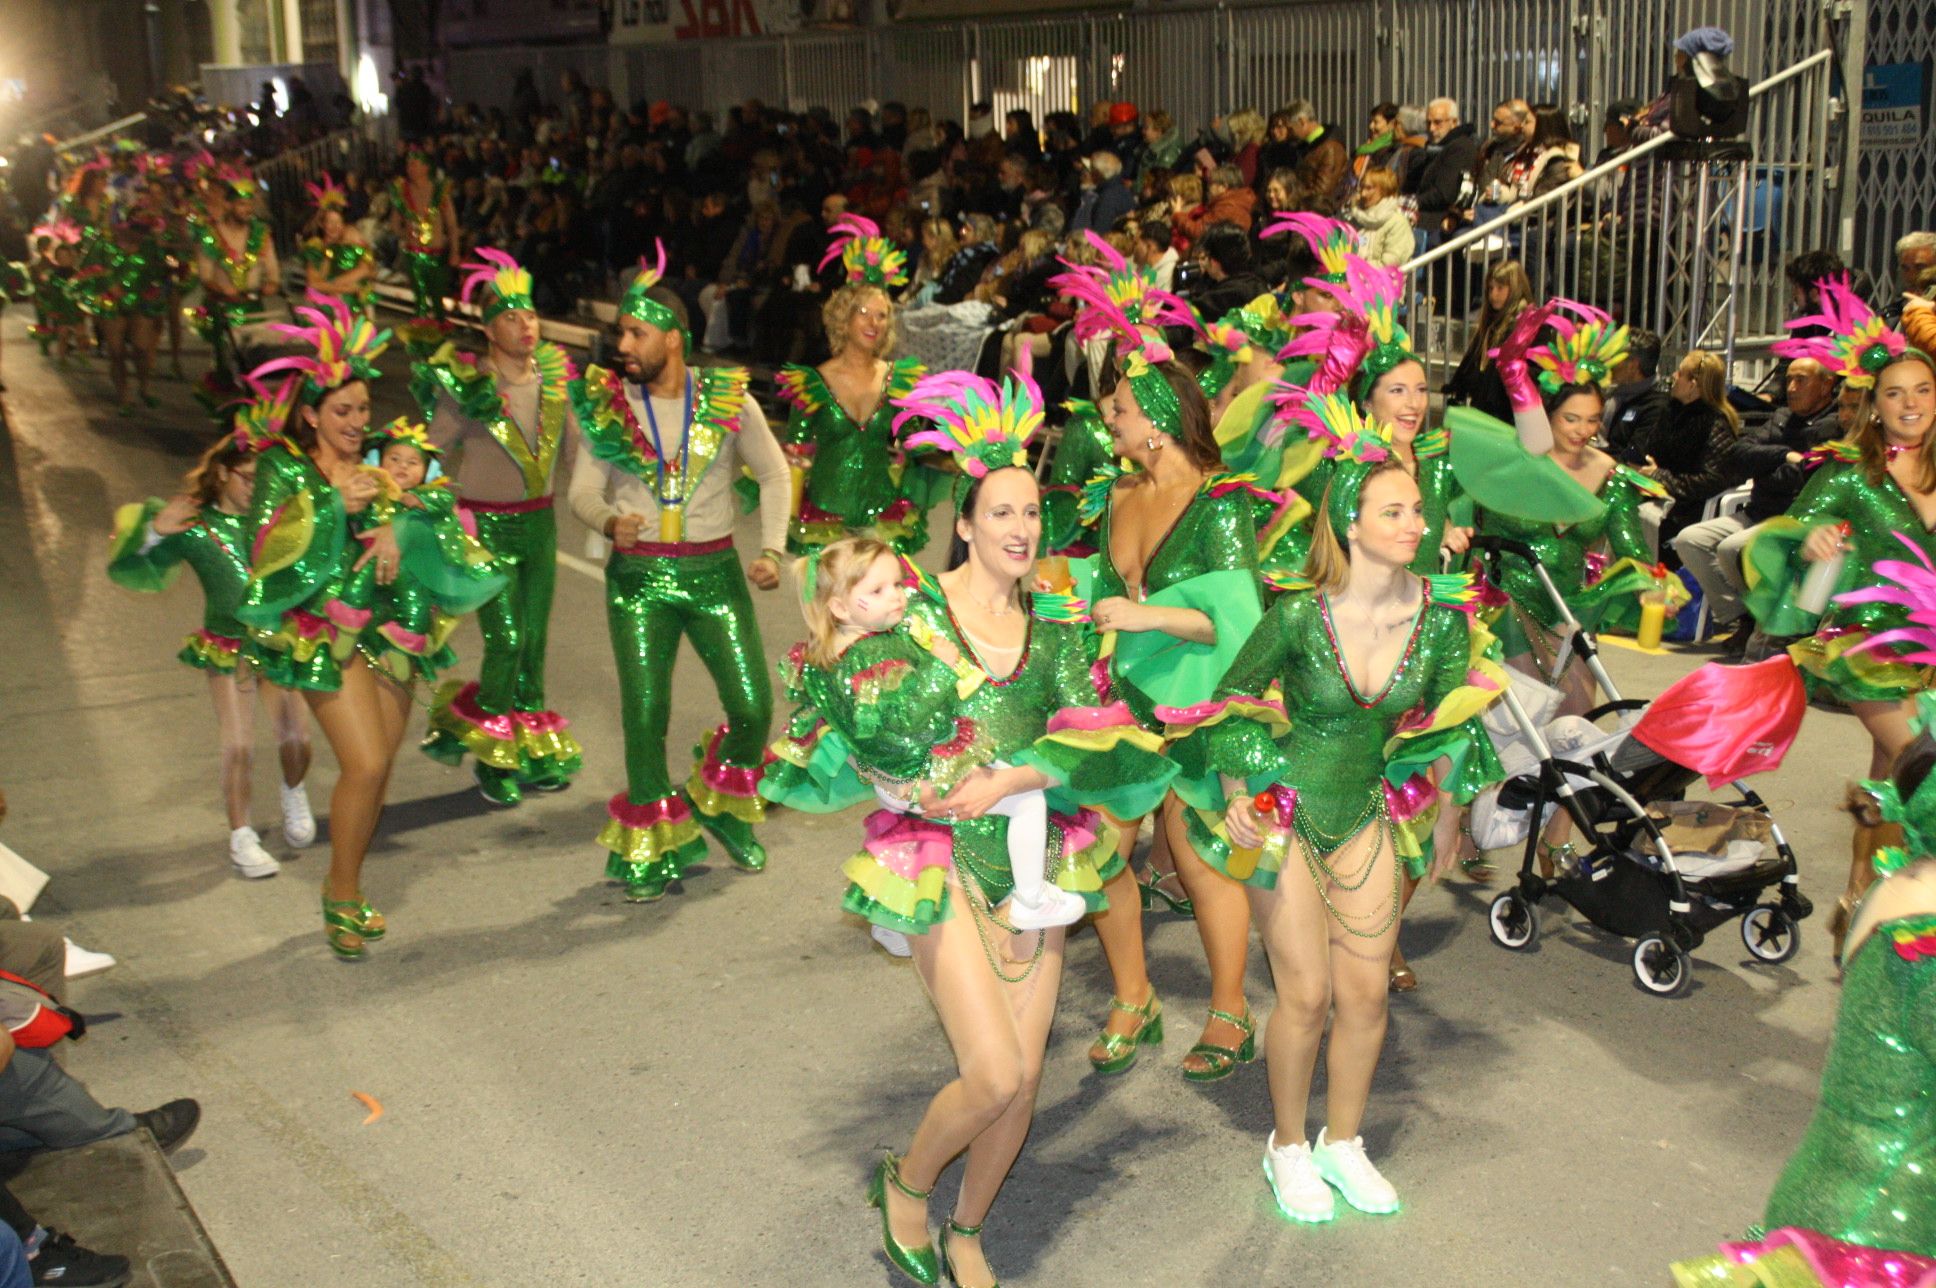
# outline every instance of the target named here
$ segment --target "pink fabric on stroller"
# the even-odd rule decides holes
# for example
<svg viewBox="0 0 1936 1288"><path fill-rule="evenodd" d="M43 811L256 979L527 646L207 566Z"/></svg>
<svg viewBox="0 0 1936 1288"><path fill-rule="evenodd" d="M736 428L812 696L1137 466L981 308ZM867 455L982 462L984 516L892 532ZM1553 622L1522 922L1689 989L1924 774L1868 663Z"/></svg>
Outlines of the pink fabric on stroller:
<svg viewBox="0 0 1936 1288"><path fill-rule="evenodd" d="M1748 667L1708 663L1673 684L1650 704L1632 730L1634 739L1677 764L1705 775L1710 788L1753 774L1776 769L1797 736L1807 704L1802 680L1789 656L1784 653Z"/></svg>

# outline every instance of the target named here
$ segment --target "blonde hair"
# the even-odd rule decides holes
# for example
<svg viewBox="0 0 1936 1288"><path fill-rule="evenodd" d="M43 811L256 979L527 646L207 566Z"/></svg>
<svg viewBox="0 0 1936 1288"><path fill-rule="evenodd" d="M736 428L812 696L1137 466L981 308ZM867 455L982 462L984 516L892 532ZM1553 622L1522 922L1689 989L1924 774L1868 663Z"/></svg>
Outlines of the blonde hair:
<svg viewBox="0 0 1936 1288"><path fill-rule="evenodd" d="M1728 401L1726 390L1726 368L1721 356L1710 351L1691 350L1683 361L1683 367L1691 364L1694 368L1693 377L1700 401L1720 412L1728 422L1731 432L1738 435L1740 430L1740 415Z"/></svg>
<svg viewBox="0 0 1936 1288"><path fill-rule="evenodd" d="M1910 362L1919 363L1936 378L1936 360L1916 349L1908 349L1877 374L1877 383L1863 390L1862 398L1852 439L1859 449L1861 467L1871 484L1880 485L1887 474L1887 446L1885 432L1875 406L1876 391L1882 374L1892 367ZM1917 491L1936 491L1936 433L1925 435L1916 452L1919 469L1916 485Z"/></svg>
<svg viewBox="0 0 1936 1288"><path fill-rule="evenodd" d="M1266 119L1256 109L1244 108L1230 114L1225 122L1233 144L1239 150L1251 144L1262 142L1266 127Z"/></svg>
<svg viewBox="0 0 1936 1288"><path fill-rule="evenodd" d="M1168 190L1170 195L1179 198L1190 208L1203 204L1203 183L1195 174L1172 174L1168 180Z"/></svg>
<svg viewBox="0 0 1936 1288"><path fill-rule="evenodd" d="M1395 196L1399 186L1396 173L1382 168L1371 168L1363 175L1359 183L1359 203L1362 208L1368 208L1380 201Z"/></svg>
<svg viewBox="0 0 1936 1288"><path fill-rule="evenodd" d="M882 359L890 356L898 340L897 311L885 290L872 284L860 283L841 287L830 296L823 306L822 316L831 355L836 357L845 349L849 324L864 298L870 295L877 296L885 306L881 340L875 356Z"/></svg>
<svg viewBox="0 0 1936 1288"><path fill-rule="evenodd" d="M811 586L807 585L810 559L800 558L792 564L795 577L802 587L802 609L807 629L805 660L810 666L832 668L839 659L838 636L839 623L832 614L831 600L849 595L881 556L894 557L893 550L883 542L868 536L847 536L828 545L819 553Z"/></svg>
<svg viewBox="0 0 1936 1288"><path fill-rule="evenodd" d="M931 216L923 221L921 228L922 253L921 266L931 275L938 275L958 250L959 244L952 222L943 218ZM934 246L929 249L930 240Z"/></svg>

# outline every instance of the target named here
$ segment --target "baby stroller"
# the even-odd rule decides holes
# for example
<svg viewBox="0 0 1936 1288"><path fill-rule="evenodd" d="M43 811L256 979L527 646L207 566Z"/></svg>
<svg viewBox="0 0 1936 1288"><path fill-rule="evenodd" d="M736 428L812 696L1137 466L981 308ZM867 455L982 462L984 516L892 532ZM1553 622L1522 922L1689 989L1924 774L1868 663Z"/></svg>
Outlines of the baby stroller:
<svg viewBox="0 0 1936 1288"><path fill-rule="evenodd" d="M1599 928L1637 941L1630 960L1635 978L1646 992L1665 997L1680 995L1692 984L1690 954L1712 930L1739 916L1742 942L1755 961L1784 963L1799 950L1799 924L1813 909L1800 891L1794 853L1762 799L1739 779L1775 768L1792 742L1806 704L1799 678L1785 655L1753 667L1703 666L1650 703L1622 699L1599 659L1596 641L1574 615L1529 547L1513 540L1477 536L1471 545L1477 560L1525 559L1561 615L1563 637L1552 680L1575 655L1611 699L1583 716L1544 724L1534 710L1557 706L1558 693L1517 677L1502 698L1503 713L1488 722L1510 776L1473 808L1474 837L1493 849L1516 843L1523 827L1524 857L1515 886L1494 898L1487 916L1492 939L1509 950L1525 951L1538 940L1540 900L1556 895ZM1534 866L1541 830L1557 807L1571 815L1583 852L1544 877ZM1735 798L1725 802L1688 802L1687 790L1703 777Z"/></svg>

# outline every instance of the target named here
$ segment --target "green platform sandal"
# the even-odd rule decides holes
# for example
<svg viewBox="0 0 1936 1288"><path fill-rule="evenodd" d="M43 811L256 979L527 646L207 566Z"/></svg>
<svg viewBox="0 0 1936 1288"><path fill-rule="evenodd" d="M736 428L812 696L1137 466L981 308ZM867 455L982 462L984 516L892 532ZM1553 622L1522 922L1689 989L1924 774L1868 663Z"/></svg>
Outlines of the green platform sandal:
<svg viewBox="0 0 1936 1288"><path fill-rule="evenodd" d="M1160 1044L1163 1040L1162 1008L1153 985L1148 1000L1139 1008L1112 997L1111 1009L1140 1017L1139 1026L1128 1035L1111 1033L1104 1029L1088 1055L1093 1067L1098 1074L1111 1075L1127 1071L1136 1062L1141 1046ZM1100 1046L1105 1054L1102 1059L1097 1059L1094 1046Z"/></svg>
<svg viewBox="0 0 1936 1288"><path fill-rule="evenodd" d="M966 1238L978 1237L983 1227L979 1225L972 1227L963 1226L950 1218L945 1225L939 1245L940 1268L954 1288L983 1288L983 1286L963 1286L955 1272L948 1249L950 1235ZM992 1281L984 1288L1000 1288L999 1281Z"/></svg>
<svg viewBox="0 0 1936 1288"><path fill-rule="evenodd" d="M1185 1056L1201 1056L1208 1066L1200 1070L1185 1068L1182 1074L1186 1080L1202 1083L1218 1081L1230 1075L1238 1065L1252 1062L1256 1058L1255 1021L1248 1008L1242 1017L1212 1008L1208 1012L1213 1019L1220 1019L1238 1028L1244 1035L1242 1043L1234 1049L1200 1041Z"/></svg>
<svg viewBox="0 0 1936 1288"><path fill-rule="evenodd" d="M920 1284L936 1285L940 1277L940 1264L933 1244L912 1248L901 1245L893 1235L889 1221L885 1189L889 1184L906 1197L925 1202L932 1191L915 1191L901 1180L898 1171L899 1159L890 1154L884 1157L870 1181L867 1193L867 1202L881 1211L883 1249L890 1263Z"/></svg>
<svg viewBox="0 0 1936 1288"><path fill-rule="evenodd" d="M362 896L349 900L330 900L326 886L322 894L322 908L327 940L332 951L339 959L347 961L362 960L366 955L366 944L382 939L388 929L383 919Z"/></svg>
<svg viewBox="0 0 1936 1288"><path fill-rule="evenodd" d="M1174 895L1163 889L1164 883L1174 881L1180 888L1182 883L1175 872L1162 873L1152 870L1148 881L1137 879L1142 911L1152 911L1160 902L1174 915L1194 920L1194 905L1188 894Z"/></svg>

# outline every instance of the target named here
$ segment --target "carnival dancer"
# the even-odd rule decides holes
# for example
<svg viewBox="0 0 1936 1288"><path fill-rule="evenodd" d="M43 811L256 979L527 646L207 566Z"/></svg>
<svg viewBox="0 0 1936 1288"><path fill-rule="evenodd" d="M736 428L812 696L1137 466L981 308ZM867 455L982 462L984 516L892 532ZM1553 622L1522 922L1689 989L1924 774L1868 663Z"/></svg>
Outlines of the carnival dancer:
<svg viewBox="0 0 1936 1288"><path fill-rule="evenodd" d="M1887 644L1908 620L1900 603L1843 594L1821 614L1806 610L1803 591L1811 566L1827 565L1828 586L1843 593L1877 585L1879 563L1901 557L1900 533L1922 552L1936 552L1930 517L1936 515L1936 453L1929 427L1936 416L1936 362L1883 323L1842 279L1817 283L1824 312L1789 324L1822 329L1826 334L1780 342L1784 356L1813 358L1864 395L1852 440L1830 444L1813 458L1822 462L1786 515L1767 521L1744 554L1748 606L1763 631L1776 636L1806 635L1789 649L1811 691L1833 693L1853 711L1871 739L1870 776L1881 777L1908 743L1915 696L1932 685L1929 660L1906 657ZM1895 838L1893 829L1852 789L1847 802L1856 827L1849 880L1830 923L1838 959L1852 910L1874 874L1869 855Z"/></svg>
<svg viewBox="0 0 1936 1288"><path fill-rule="evenodd" d="M958 463L954 565L910 600L909 616L955 646L979 674L957 711L986 737L990 753L1009 768L976 768L940 800L924 800L924 817L881 810L867 818L865 848L847 863L846 909L910 935L914 960L957 1061L959 1074L931 1100L904 1156L883 1159L867 1195L881 1211L883 1245L890 1262L919 1283L994 1284L981 1244L981 1228L1029 1132L1062 970L1064 929L1016 935L995 913L1013 888L1004 818L989 809L1021 791L1048 790L1052 812L1048 848L1056 884L1099 907L1102 882L1119 868L1113 827L1082 803L1134 818L1155 806L1173 772L1121 705L1099 706L1086 646L1062 596L1032 602L1052 615L1037 616L1029 596L1040 536L1040 490L1027 464L1026 443L1041 419L1040 396L1030 381L1017 380L1004 391L979 378L944 372L919 383L902 409L936 424L930 444L954 451ZM927 1198L943 1170L965 1150L967 1158L956 1203L937 1250L927 1231ZM810 733L807 743L780 750L792 765L825 764ZM772 787L799 781L776 769Z"/></svg>
<svg viewBox="0 0 1936 1288"><path fill-rule="evenodd" d="M1153 736L1162 730L1154 708L1203 702L1261 617L1253 513L1257 499L1248 479L1222 472L1204 398L1192 377L1175 364L1167 344L1118 313L1114 319L1123 374L1104 402L1116 452L1130 468L1092 481L1084 504L1098 513L1094 575L1087 588L1112 692ZM1161 1039L1161 1004L1147 975L1141 920L1143 905L1158 898L1194 915L1209 966L1211 996L1202 1036L1183 1059L1183 1077L1200 1082L1219 1080L1255 1057L1254 1025L1244 994L1250 924L1248 907L1240 886L1203 865L1189 843L1180 802L1173 795L1164 800L1157 827L1171 868L1154 868L1147 889L1139 892L1129 869L1111 879L1110 908L1095 921L1115 985L1111 1014L1088 1054L1098 1073L1118 1073L1134 1065L1141 1045ZM1091 301L1086 315L1110 316L1108 301ZM1181 882L1180 900L1160 888L1170 878Z"/></svg>
<svg viewBox="0 0 1936 1288"><path fill-rule="evenodd" d="M759 792L772 716L772 692L748 582L767 592L778 587L788 505L787 462L758 405L748 395L745 368L689 366L691 339L681 301L660 285L663 248L655 265L642 262L619 305L621 372L592 367L571 386L583 442L568 494L574 515L613 543L606 573L608 619L619 679L627 787L608 801L608 822L597 840L608 852L606 871L635 903L655 900L706 854L703 826L742 872L763 872L768 857L754 830L766 815ZM682 788L674 789L665 752L680 638L688 638L714 681L726 718L696 750L692 772ZM762 550L743 574L733 543L734 483L743 463L758 481Z"/></svg>
<svg viewBox="0 0 1936 1288"><path fill-rule="evenodd" d="M481 247L463 282L462 298L480 295L487 351L476 357L445 345L413 367L412 392L429 424L429 441L455 462L451 471L459 501L508 584L476 613L484 642L477 682L447 682L435 697L423 750L454 766L469 752L479 790L494 805L520 804L524 789L564 790L583 761L564 718L546 706L546 653L556 574L555 466L573 415L567 386L576 374L564 350L540 338L529 273L503 252Z"/></svg>
<svg viewBox="0 0 1936 1288"><path fill-rule="evenodd" d="M1247 885L1279 993L1266 1041L1275 1125L1265 1151L1265 1169L1282 1212L1299 1221L1328 1221L1335 1213L1334 1189L1361 1212L1396 1212L1398 1194L1366 1156L1360 1130L1386 1028L1388 969L1401 915L1403 873L1442 872L1456 852L1459 806L1502 772L1477 714L1504 689L1505 675L1490 655L1490 637L1470 613L1477 596L1464 575L1419 575L1409 570L1424 532L1424 506L1417 484L1391 452L1389 430L1365 419L1347 398L1335 393L1312 399L1298 413L1332 439L1336 463L1323 495L1306 580L1288 585L1205 704L1157 713L1185 736L1170 749L1181 770L1176 789L1198 809L1191 828L1204 862ZM1326 1124L1311 1144L1305 1131L1309 1089L1328 1013L1331 1017Z"/></svg>
<svg viewBox="0 0 1936 1288"><path fill-rule="evenodd" d="M379 585L394 579L402 557L392 526L352 534L352 522L380 493L377 475L363 466L364 436L370 415L369 385L390 335L352 316L337 298L316 297L296 315L308 324L281 324L282 334L301 340L309 353L264 364L253 374L259 381L275 371L291 371L299 389L280 396L297 404L280 435L261 450L245 532L252 533L250 579L235 616L249 630L245 650L267 680L285 689L300 690L330 744L340 769L330 806L331 865L321 893L326 939L339 960L359 960L388 927L360 890L361 867L381 814L389 775L411 709L408 689L374 670L358 647L370 610L343 602L343 590L362 568L373 566Z"/></svg>
<svg viewBox="0 0 1936 1288"><path fill-rule="evenodd" d="M368 247L347 219L347 192L325 172L320 183L305 183L314 210L300 249L308 290L342 296L354 313L373 314L376 262Z"/></svg>
<svg viewBox="0 0 1936 1288"><path fill-rule="evenodd" d="M403 174L390 185L392 231L399 237L404 264L412 287L414 316L398 328L408 350L418 359L430 355L442 344L449 331L445 303L452 272L460 266L461 239L447 180L436 173L429 153L415 145L405 152Z"/></svg>
<svg viewBox="0 0 1936 1288"><path fill-rule="evenodd" d="M84 309L94 317L103 350L108 360L117 413L125 418L136 414L136 405L128 396L128 367L132 361L139 401L150 410L160 405L148 390L162 316L171 303L170 227L163 185L149 170L123 215L98 229L85 243L78 279Z"/></svg>
<svg viewBox="0 0 1936 1288"><path fill-rule="evenodd" d="M133 591L164 591L186 564L204 594L203 624L186 639L177 660L205 673L215 710L221 751L221 781L230 830L229 857L233 871L246 878L274 877L281 867L253 828L251 795L254 724L250 711L250 689L256 690L279 746L281 772L281 829L286 844L299 849L315 840L316 826L303 782L312 759L306 717L295 693L257 675L243 657L245 629L235 615L247 591L254 541L246 522L256 475L254 451L264 432L279 433L290 416L297 382L288 380L278 388L261 388L242 414L252 427L213 443L184 479L184 491L164 502L156 498L120 509L107 574L117 583Z"/></svg>
<svg viewBox="0 0 1936 1288"><path fill-rule="evenodd" d="M792 470L804 476L803 491L787 540L790 551L803 554L851 532L867 532L891 543L900 553L915 554L927 543L927 510L946 487L941 475L907 456L894 439L895 404L927 370L911 355L889 361L896 341L895 306L889 292L907 284L905 254L868 219L848 214L830 225L832 240L820 266L839 258L846 279L821 310L832 357L817 368L797 364L785 366L776 379L780 398L792 407L792 416L780 434Z"/></svg>
<svg viewBox="0 0 1936 1288"><path fill-rule="evenodd" d="M994 758L986 736L973 721L956 716L961 689L978 687L985 677L951 641L931 631L925 619L906 617L911 578L918 587L924 576L888 545L867 536L842 539L796 563L809 639L782 662L790 700L797 704L785 748L813 743L820 758L845 756L855 771L846 796L875 799L892 814L918 813L976 767L1011 768ZM1045 793L1032 789L1001 800L988 811L1008 819L1005 838L1013 889L999 916L1018 931L1072 925L1089 912L1083 897L1053 884L1054 873L1046 863L1048 810ZM785 801L794 789L784 780L806 772L782 758L762 785L762 796ZM837 809L849 802L822 791L815 801ZM1004 397L1023 396L1012 381Z"/></svg>
<svg viewBox="0 0 1936 1288"><path fill-rule="evenodd" d="M32 232L35 260L30 267L36 318L29 331L45 355L52 351L59 365L65 367L73 350L86 347L85 320L76 283L81 232L70 220L62 218L36 227Z"/></svg>
<svg viewBox="0 0 1936 1288"><path fill-rule="evenodd" d="M367 661L388 677L405 686L417 678L433 682L457 661L448 641L459 620L501 593L506 583L489 551L477 540L474 518L458 509L456 496L442 470L439 451L422 423L401 416L366 438L365 465L381 471L380 492L354 526L360 531L391 524L402 556L393 578L386 584L377 583L369 567L353 580L344 600L372 609L361 644Z"/></svg>
<svg viewBox="0 0 1936 1288"><path fill-rule="evenodd" d="M1936 1129L1928 1109L1936 1095L1936 834L1936 697L1927 691L1916 695L1908 742L1887 780L1862 783L1884 820L1901 830L1901 845L1878 849L1872 860L1880 880L1865 895L1852 921L1840 1007L1814 1115L1768 1199L1760 1227L1769 1234L1723 1245L1723 1253L1675 1266L1676 1283L1686 1288L1753 1288L1764 1283L1807 1288L1927 1288L1936 1278ZM1882 562L1866 603L1889 603L1911 621L1928 621L1936 611L1936 570L1918 544L1903 536L1912 558ZM1926 663L1936 660L1936 638L1925 625L1895 630L1897 648Z"/></svg>
<svg viewBox="0 0 1936 1288"><path fill-rule="evenodd" d="M212 347L215 365L199 394L211 411L218 411L237 396L236 372L246 363L264 315L264 296L280 293L281 267L268 223L256 216L257 181L245 171L231 165L218 167L211 180L221 191L218 216L208 223L195 225L197 277L204 291L204 304L192 315L197 334Z"/></svg>

